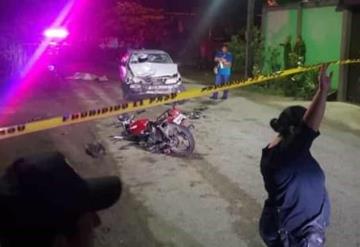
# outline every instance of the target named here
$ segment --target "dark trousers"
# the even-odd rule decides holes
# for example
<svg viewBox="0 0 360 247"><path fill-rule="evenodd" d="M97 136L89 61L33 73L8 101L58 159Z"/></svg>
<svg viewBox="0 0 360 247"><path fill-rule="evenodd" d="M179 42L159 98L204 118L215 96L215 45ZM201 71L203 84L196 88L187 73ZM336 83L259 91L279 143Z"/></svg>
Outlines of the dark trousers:
<svg viewBox="0 0 360 247"><path fill-rule="evenodd" d="M215 85L221 85L226 83L230 81L230 75L222 75L218 73L217 75L216 73L215 81ZM223 97L225 100L228 96L228 90L224 90ZM218 92L216 92L212 95L213 96L211 97L216 99L218 96Z"/></svg>
<svg viewBox="0 0 360 247"><path fill-rule="evenodd" d="M273 224L277 221L276 217L276 213L271 209L264 208L260 221L260 234L265 243L269 247L325 247L325 231L327 223L322 212L312 220L308 222L293 232L289 233L284 229L278 228L277 224ZM281 229L277 231L276 229Z"/></svg>

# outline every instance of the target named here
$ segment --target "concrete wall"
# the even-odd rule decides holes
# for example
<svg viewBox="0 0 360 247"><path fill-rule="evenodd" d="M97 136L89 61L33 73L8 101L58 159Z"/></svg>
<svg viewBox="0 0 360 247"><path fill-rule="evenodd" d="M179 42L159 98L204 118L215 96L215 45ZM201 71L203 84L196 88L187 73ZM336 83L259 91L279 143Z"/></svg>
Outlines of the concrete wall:
<svg viewBox="0 0 360 247"><path fill-rule="evenodd" d="M342 19L342 12L336 12L334 6L326 7L303 9L302 18L302 30L301 32L306 44L307 50L306 54L307 64L317 64L326 61L339 60L341 55ZM335 66L331 68L334 72L332 84L332 88L337 89L339 78L339 66Z"/></svg>
<svg viewBox="0 0 360 247"><path fill-rule="evenodd" d="M263 17L263 27L265 39L265 46L267 47L278 48L280 52L280 56L279 61L282 67L283 65L283 48L279 45L284 42L288 36L291 36L293 41L295 39L297 31L297 10L283 10L279 9L279 10L270 11L266 13ZM265 72L269 72L270 68L268 68L268 64L265 64L265 69L264 67Z"/></svg>
<svg viewBox="0 0 360 247"><path fill-rule="evenodd" d="M297 34L296 32L297 22L297 10L293 10L279 10L271 11L267 12L265 19L265 42L267 46L279 46L280 43L284 42L287 36L291 36L294 40Z"/></svg>
<svg viewBox="0 0 360 247"><path fill-rule="evenodd" d="M316 7L302 7L299 15L298 12L299 6L280 9L267 9L264 13L263 19L264 23L263 32L264 30L265 42L266 46L276 47L285 40L287 36L291 35L293 45L298 34L301 34L306 44L306 64L308 65L328 61L340 59L342 23L342 12L336 12L336 6ZM334 89L338 88L339 76L339 66L335 66L331 68L334 72L332 87ZM281 61L283 57L281 52Z"/></svg>

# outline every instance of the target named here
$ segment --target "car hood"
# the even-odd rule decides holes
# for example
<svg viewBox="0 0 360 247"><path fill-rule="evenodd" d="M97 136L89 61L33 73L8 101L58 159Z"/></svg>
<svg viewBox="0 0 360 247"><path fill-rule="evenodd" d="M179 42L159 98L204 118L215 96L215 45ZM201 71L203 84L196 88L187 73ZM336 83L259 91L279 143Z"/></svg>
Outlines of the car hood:
<svg viewBox="0 0 360 247"><path fill-rule="evenodd" d="M173 75L177 73L178 73L178 68L177 64L169 64L149 63L145 62L145 63L130 64L129 66L134 76L145 77L150 76L154 77L169 76Z"/></svg>

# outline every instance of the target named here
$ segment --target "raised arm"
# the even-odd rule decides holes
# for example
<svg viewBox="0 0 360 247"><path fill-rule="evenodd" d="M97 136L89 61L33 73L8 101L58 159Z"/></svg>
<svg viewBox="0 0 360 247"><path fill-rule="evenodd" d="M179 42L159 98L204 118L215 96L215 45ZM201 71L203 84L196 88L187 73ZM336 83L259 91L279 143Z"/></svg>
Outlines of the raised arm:
<svg viewBox="0 0 360 247"><path fill-rule="evenodd" d="M326 103L327 96L330 86L332 74L331 72L329 76L327 73L328 64L321 66L319 73L318 80L319 85L316 93L312 101L312 102L306 112L303 119L306 125L316 131L318 131L322 120L324 115Z"/></svg>

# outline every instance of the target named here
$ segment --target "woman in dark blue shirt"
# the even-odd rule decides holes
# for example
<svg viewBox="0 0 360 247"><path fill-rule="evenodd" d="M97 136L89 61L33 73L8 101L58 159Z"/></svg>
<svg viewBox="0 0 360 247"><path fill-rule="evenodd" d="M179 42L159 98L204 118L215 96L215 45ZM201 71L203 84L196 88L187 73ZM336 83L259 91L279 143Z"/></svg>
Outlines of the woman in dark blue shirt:
<svg viewBox="0 0 360 247"><path fill-rule="evenodd" d="M319 134L318 130L324 114L327 94L330 86L331 76L326 75L327 65L321 67L319 75L319 87L308 110L301 106L294 106L286 108L280 115L278 119L271 120L270 125L279 134L268 146L263 149L261 163L261 171L268 196L260 220L260 234L267 246L282 247L294 246L299 247L307 247L324 246L325 240L325 228L329 225L330 211L330 205L325 184L325 175L318 163L309 152L313 141Z"/></svg>

